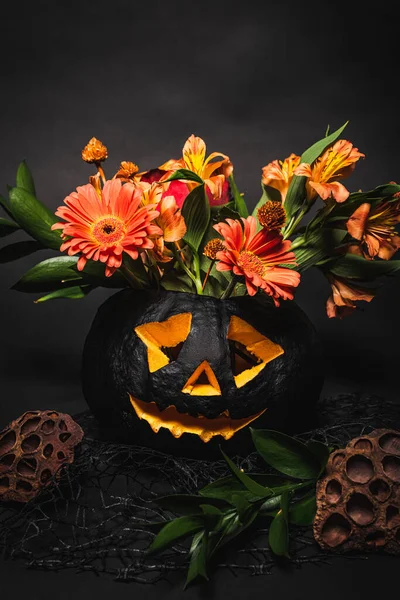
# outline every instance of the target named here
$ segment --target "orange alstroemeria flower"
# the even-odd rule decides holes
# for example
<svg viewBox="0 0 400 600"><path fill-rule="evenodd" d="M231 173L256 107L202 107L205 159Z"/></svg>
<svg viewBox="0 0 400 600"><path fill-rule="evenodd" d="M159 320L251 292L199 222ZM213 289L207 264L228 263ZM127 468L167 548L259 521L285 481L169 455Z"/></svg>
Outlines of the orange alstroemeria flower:
<svg viewBox="0 0 400 600"><path fill-rule="evenodd" d="M55 214L65 221L53 225L51 229L61 229L64 242L60 247L60 251L67 251L69 255L81 254L77 264L78 271L82 271L88 260L100 261L106 264L105 274L108 278L121 266L123 251L134 259L138 258L140 252L154 247L153 236L162 235L162 230L152 222L159 216L159 212L154 209L154 205L141 206L142 191L131 183L122 184L119 178L106 182L100 195L93 185L89 184L80 187L64 199L66 206L59 207Z"/></svg>
<svg viewBox="0 0 400 600"><path fill-rule="evenodd" d="M332 318L336 317L341 318L350 314L357 308L356 301L363 301L370 302L374 297L374 290L355 285L345 278L334 276L330 274L327 277L331 284L332 294L328 299L326 305L327 317Z"/></svg>
<svg viewBox="0 0 400 600"><path fill-rule="evenodd" d="M262 168L262 182L264 185L272 187L280 192L282 203L284 203L288 189L294 175L294 171L298 166L300 162L300 157L292 153L292 154L283 161L275 160Z"/></svg>
<svg viewBox="0 0 400 600"><path fill-rule="evenodd" d="M306 185L307 195L307 199L310 203L318 196L325 200L332 197L339 203L344 202L348 197L350 192L346 189L344 185L337 180L346 178L351 174L355 167L355 163L361 158L366 156L361 153L348 140L338 140L335 144L326 150L323 155L319 158L311 165L307 163L300 164L294 171L296 176L304 176L308 178Z"/></svg>
<svg viewBox="0 0 400 600"><path fill-rule="evenodd" d="M218 152L214 152L206 158L206 144L201 138L191 135L186 142L183 148L183 154L182 158L178 160L172 159L163 164L157 169L139 174L140 179L150 183L156 181L162 182L168 179L173 173L182 168L190 170L198 175L205 181L207 194L211 205L220 205L229 202L229 184L227 179L232 172L233 168L228 156ZM191 190L198 185L196 182L172 181L165 187L164 195L173 195L175 198L179 207L181 208L185 199Z"/></svg>
<svg viewBox="0 0 400 600"><path fill-rule="evenodd" d="M162 235L155 240L155 246L153 250L155 257L158 262L168 262L174 257L169 249L165 247L165 242L177 242L183 238L186 233L187 229L185 221L180 209L173 196L164 196L162 188L156 183L148 184L145 182L139 182L138 187L142 188L143 192L142 199L142 205L155 205L158 212L158 216L155 221L162 231Z"/></svg>
<svg viewBox="0 0 400 600"><path fill-rule="evenodd" d="M385 202L373 208L370 203L364 203L359 206L348 220L346 224L347 230L353 238L361 242L360 247L361 253L367 258L374 258L377 256L382 259L389 260L400 247L400 237L396 232L395 227L400 221L400 201L393 202Z"/></svg>
<svg viewBox="0 0 400 600"><path fill-rule="evenodd" d="M278 265L285 264L296 264L295 254L291 250L291 244L289 240L284 241L282 236L278 231L263 229L257 233L257 220L252 216L242 219L243 227L239 220L228 219L213 226L223 238L225 249L216 253L217 262L216 269L220 271L231 271L236 275L244 277L248 293L253 296L259 288L272 297L276 306L279 306L279 299L293 299L294 289L300 283L300 274L296 271Z"/></svg>

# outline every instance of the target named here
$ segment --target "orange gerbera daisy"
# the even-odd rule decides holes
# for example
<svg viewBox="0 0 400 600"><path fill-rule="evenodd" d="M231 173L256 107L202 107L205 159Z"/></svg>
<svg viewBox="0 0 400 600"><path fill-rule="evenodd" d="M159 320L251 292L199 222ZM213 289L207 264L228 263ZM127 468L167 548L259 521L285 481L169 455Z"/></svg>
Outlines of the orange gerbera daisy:
<svg viewBox="0 0 400 600"><path fill-rule="evenodd" d="M385 202L372 209L370 203L364 203L360 205L349 219L346 224L347 229L351 236L361 242L359 249L366 258L374 258L377 256L385 260L389 260L400 247L400 237L396 232L395 227L400 221L400 201L393 202Z"/></svg>
<svg viewBox="0 0 400 600"><path fill-rule="evenodd" d="M348 140L338 140L335 144L326 150L323 155L316 160L312 166L307 163L301 163L294 171L295 175L300 176L304 176L308 178L306 186L308 201L312 201L318 196L325 200L332 196L339 203L345 201L349 195L349 191L336 179L343 179L349 176L355 168L355 163L361 158L366 156L361 153Z"/></svg>
<svg viewBox="0 0 400 600"><path fill-rule="evenodd" d="M106 264L105 275L109 277L121 266L123 251L136 260L141 251L153 248L154 244L150 237L162 234L162 230L156 225L151 222L159 216L153 205L141 207L142 190L130 183L122 184L119 178L106 182L100 196L90 183L80 187L64 199L66 206L59 207L55 214L66 222L53 224L52 229L62 229L62 238L66 241L61 245L60 250L67 251L69 255L81 254L77 264L78 271L82 271L88 260L100 261Z"/></svg>
<svg viewBox="0 0 400 600"><path fill-rule="evenodd" d="M142 181L151 182L158 181L162 182L167 179L175 172L180 169L187 169L198 175L205 181L207 194L211 205L218 205L227 203L229 200L229 184L227 179L233 170L232 164L227 156L218 152L211 153L206 159L206 144L201 138L191 135L186 142L183 148L183 154L182 158L177 160L171 159L156 169L144 173L138 174ZM195 182L171 181L165 189L165 195L174 196L179 207L181 208L187 196L192 189L199 184Z"/></svg>
<svg viewBox="0 0 400 600"><path fill-rule="evenodd" d="M288 189L294 175L294 171L300 162L300 157L292 153L292 154L283 161L275 160L262 168L262 183L267 186L269 186L279 191L281 195L282 202L284 202L287 194Z"/></svg>
<svg viewBox="0 0 400 600"><path fill-rule="evenodd" d="M300 279L300 274L294 270L279 266L281 264L296 264L295 254L290 251L291 244L289 240L284 241L280 232L263 229L257 233L257 220L252 216L242 219L243 227L239 220L226 219L226 223L222 222L213 226L224 239L225 250L216 253L216 257L218 261L216 268L220 271L233 271L234 275L244 276L248 293L252 296L260 288L274 299L275 305L279 306L279 299L293 299L294 288L298 286Z"/></svg>
<svg viewBox="0 0 400 600"><path fill-rule="evenodd" d="M328 299L326 305L326 309L328 317L331 318L337 317L342 318L352 313L357 307L355 303L357 301L363 301L370 302L374 297L374 290L369 289L361 286L355 286L354 283L349 281L344 278L335 276L328 274L327 277L331 284L332 290L332 294Z"/></svg>

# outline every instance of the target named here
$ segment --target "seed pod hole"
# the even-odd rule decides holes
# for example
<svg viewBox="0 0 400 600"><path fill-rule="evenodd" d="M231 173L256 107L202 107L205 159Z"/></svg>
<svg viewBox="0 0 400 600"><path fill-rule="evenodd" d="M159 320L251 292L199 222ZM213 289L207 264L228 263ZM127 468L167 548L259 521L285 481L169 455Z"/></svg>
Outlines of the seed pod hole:
<svg viewBox="0 0 400 600"><path fill-rule="evenodd" d="M393 433L386 433L380 438L379 443L380 447L386 452L388 453L400 455L400 436Z"/></svg>
<svg viewBox="0 0 400 600"><path fill-rule="evenodd" d="M17 480L16 486L16 490L27 492L30 492L32 489L32 484L29 482L22 480Z"/></svg>
<svg viewBox="0 0 400 600"><path fill-rule="evenodd" d="M359 525L367 525L373 522L375 518L374 512L374 508L371 502L364 494L358 493L354 493L351 497L347 503L346 507L347 513L354 522Z"/></svg>
<svg viewBox="0 0 400 600"><path fill-rule="evenodd" d="M357 454L350 457L347 462L346 469L347 474L350 479L354 482L363 484L368 482L372 478L374 474L374 470L373 465L370 459L360 454Z"/></svg>
<svg viewBox="0 0 400 600"><path fill-rule="evenodd" d="M10 451L14 446L16 442L16 436L15 432L11 430L11 431L7 432L0 440L0 454L4 454Z"/></svg>
<svg viewBox="0 0 400 600"><path fill-rule="evenodd" d="M60 434L59 438L61 442L66 442L71 436L72 435L68 432L65 432Z"/></svg>
<svg viewBox="0 0 400 600"><path fill-rule="evenodd" d="M7 454L0 459L0 466L9 467L12 465L15 459L15 455L13 454Z"/></svg>
<svg viewBox="0 0 400 600"><path fill-rule="evenodd" d="M369 489L371 494L380 502L385 502L389 497L391 493L391 489L385 480L379 478L372 481L369 485Z"/></svg>
<svg viewBox="0 0 400 600"><path fill-rule="evenodd" d="M351 525L344 516L338 513L334 513L329 516L322 529L321 536L324 543L330 547L334 548L345 542L349 538L351 531Z"/></svg>
<svg viewBox="0 0 400 600"><path fill-rule="evenodd" d="M51 444L47 444L43 450L43 454L45 458L49 458L52 456L53 450L53 445Z"/></svg>
<svg viewBox="0 0 400 600"><path fill-rule="evenodd" d="M39 447L40 443L40 438L37 434L32 434L23 441L21 445L22 451L28 453L33 452Z"/></svg>
<svg viewBox="0 0 400 600"><path fill-rule="evenodd" d="M338 502L341 496L342 492L342 487L340 483L340 482L335 479L329 480L326 486L326 499L330 504L334 504Z"/></svg>
<svg viewBox="0 0 400 600"><path fill-rule="evenodd" d="M51 471L48 469L44 469L41 474L40 478L42 483L46 483L51 477Z"/></svg>
<svg viewBox="0 0 400 600"><path fill-rule="evenodd" d="M400 482L400 458L393 456L385 456L382 461L383 469L386 474L391 480L396 482Z"/></svg>
<svg viewBox="0 0 400 600"><path fill-rule="evenodd" d="M57 458L60 460L63 460L65 458L65 454L61 451L60 450L57 454Z"/></svg>
<svg viewBox="0 0 400 600"><path fill-rule="evenodd" d="M370 451L372 448L372 443L366 438L361 438L354 444L354 448L358 450L366 450Z"/></svg>
<svg viewBox="0 0 400 600"><path fill-rule="evenodd" d="M59 425L59 429L62 431L67 431L67 426L64 420L60 420Z"/></svg>
<svg viewBox="0 0 400 600"><path fill-rule="evenodd" d="M29 419L22 425L21 430L21 434L25 435L29 433L31 433L36 430L41 420L40 417L34 417Z"/></svg>
<svg viewBox="0 0 400 600"><path fill-rule="evenodd" d="M34 476L36 471L37 465L37 461L33 458L22 458L18 463L16 469L19 474L25 477Z"/></svg>
<svg viewBox="0 0 400 600"><path fill-rule="evenodd" d="M44 434L49 434L54 430L55 424L53 420L49 419L50 420L46 420L42 425L41 430L42 430Z"/></svg>

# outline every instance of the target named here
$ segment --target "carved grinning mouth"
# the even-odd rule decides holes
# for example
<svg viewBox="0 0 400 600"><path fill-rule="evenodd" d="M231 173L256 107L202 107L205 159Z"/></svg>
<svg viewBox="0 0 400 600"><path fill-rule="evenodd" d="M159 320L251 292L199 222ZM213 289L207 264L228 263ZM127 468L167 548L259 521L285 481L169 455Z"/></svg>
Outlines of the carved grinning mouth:
<svg viewBox="0 0 400 600"><path fill-rule="evenodd" d="M147 421L154 432L157 434L160 428L168 429L175 438L179 438L184 433L188 433L196 435L204 442L210 441L213 437L218 435L222 436L225 440L229 440L236 432L245 427L263 414L267 410L265 409L254 415L241 419L231 419L228 411L225 411L217 417L212 419L202 416L194 417L190 415L178 412L175 406L171 405L161 412L155 402L143 402L129 395L133 407L138 418Z"/></svg>

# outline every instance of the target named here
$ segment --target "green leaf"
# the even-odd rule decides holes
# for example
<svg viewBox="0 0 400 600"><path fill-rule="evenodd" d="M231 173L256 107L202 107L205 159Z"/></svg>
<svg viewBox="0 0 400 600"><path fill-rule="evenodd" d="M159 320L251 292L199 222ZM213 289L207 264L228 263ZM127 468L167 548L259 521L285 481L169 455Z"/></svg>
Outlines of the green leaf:
<svg viewBox="0 0 400 600"><path fill-rule="evenodd" d="M291 524L303 526L309 526L313 524L316 512L316 501L315 490L314 490L308 494L304 497L291 505L289 512L289 521Z"/></svg>
<svg viewBox="0 0 400 600"><path fill-rule="evenodd" d="M253 441L257 451L267 464L284 474L297 479L314 479L318 477L320 470L320 464L319 460L311 450L303 443L285 434L276 431L256 429L250 428Z"/></svg>
<svg viewBox="0 0 400 600"><path fill-rule="evenodd" d="M0 264L7 263L28 256L36 251L45 249L42 244L36 241L30 240L26 241L22 241L13 243L3 247L0 250Z"/></svg>
<svg viewBox="0 0 400 600"><path fill-rule="evenodd" d="M196 514L200 514L204 513L203 507L206 503L205 498L201 496L186 494L173 494L175 495L165 496L153 499L156 504L165 510L169 510L171 512L183 515ZM207 498L207 504L216 507L224 508L230 505L226 500L218 498Z"/></svg>
<svg viewBox="0 0 400 600"><path fill-rule="evenodd" d="M14 222L7 219L1 218L0 219L0 237L5 237L13 233L19 229L19 226Z"/></svg>
<svg viewBox="0 0 400 600"><path fill-rule="evenodd" d="M164 183L169 182L175 180L180 180L191 181L196 182L200 184L204 184L203 179L198 175L192 171L188 169L183 168L176 171L167 179L162 182Z"/></svg>
<svg viewBox="0 0 400 600"><path fill-rule="evenodd" d="M191 280L188 275L184 273L182 274L178 273L175 271L171 271L163 276L161 280L161 286L166 290L182 292L191 293L193 292L193 284Z"/></svg>
<svg viewBox="0 0 400 600"><path fill-rule="evenodd" d="M371 281L381 276L392 276L400 270L400 260L369 260L357 255L348 254L324 263L324 271L329 271L338 276L350 279L355 279L367 281Z"/></svg>
<svg viewBox="0 0 400 600"><path fill-rule="evenodd" d="M204 517L195 515L193 516L182 516L167 523L160 531L150 546L147 552L149 554L153 554L161 551L183 539L203 529L204 527Z"/></svg>
<svg viewBox="0 0 400 600"><path fill-rule="evenodd" d="M248 215L248 209L245 201L243 197L240 193L236 185L233 175L229 175L228 179L230 187L234 200L234 210L242 217L246 218Z"/></svg>
<svg viewBox="0 0 400 600"><path fill-rule="evenodd" d="M222 453L228 465L233 473L246 489L256 496L262 498L271 496L272 494L271 490L259 484L250 477L240 470L229 458L221 449L221 453Z"/></svg>
<svg viewBox="0 0 400 600"><path fill-rule="evenodd" d="M14 217L12 213L10 205L9 200L0 195L0 204L8 215L13 219L14 219Z"/></svg>
<svg viewBox="0 0 400 600"><path fill-rule="evenodd" d="M260 496L257 494L253 494L246 489L244 489L242 482L238 480L236 476L228 476L216 480L198 491L200 495L209 498L221 499L231 503L233 493L234 494L243 493L247 499L253 499ZM260 485L273 490L274 488L284 486L289 481L281 476L266 474L259 474L249 473L248 475Z"/></svg>
<svg viewBox="0 0 400 600"><path fill-rule="evenodd" d="M328 461L330 455L330 451L329 447L325 444L321 442L317 441L307 441L306 444L307 448L312 451L319 460L321 468L320 475L324 470Z"/></svg>
<svg viewBox="0 0 400 600"><path fill-rule="evenodd" d="M347 234L347 231L339 228L319 228L308 235L306 240L304 235L296 239L296 243L299 244L294 250L297 264L296 270L302 272L311 267L317 264L328 257L332 256L336 248L342 244Z"/></svg>
<svg viewBox="0 0 400 600"><path fill-rule="evenodd" d="M27 272L13 287L14 290L25 292L40 292L51 291L63 288L90 283L106 287L126 287L125 279L117 272L113 274L110 278L106 278L104 274L104 264L91 261L88 262L82 272L77 272L77 257L60 256L53 258L47 259L39 263Z"/></svg>
<svg viewBox="0 0 400 600"><path fill-rule="evenodd" d="M22 161L19 166L17 171L16 180L16 187L24 189L29 192L34 196L36 195L35 187L33 178L31 173L25 161Z"/></svg>
<svg viewBox="0 0 400 600"><path fill-rule="evenodd" d="M10 192L10 205L13 216L18 224L30 235L45 246L52 249L59 250L62 242L59 231L52 231L51 226L58 221L56 216L43 204L34 196L29 192L21 188L12 188Z"/></svg>
<svg viewBox="0 0 400 600"><path fill-rule="evenodd" d="M189 244L194 251L197 252L199 248L204 235L208 227L210 219L210 207L204 184L198 186L191 191L185 200L182 209L182 214L185 220L187 228L187 232L184 238L185 242Z"/></svg>
<svg viewBox="0 0 400 600"><path fill-rule="evenodd" d="M285 209L289 217L295 214L299 210L303 203L305 198L305 185L307 178L303 176L298 176L294 175L289 187L288 190L285 201ZM302 154L300 159L300 163L306 163L311 164L333 143L334 143L344 130L348 123L347 121L344 125L331 134L315 143Z"/></svg>
<svg viewBox="0 0 400 600"><path fill-rule="evenodd" d="M186 581L184 589L186 589L190 583L200 576L208 581L207 568L207 547L208 537L206 532L199 532L194 538L190 550L190 562Z"/></svg>
<svg viewBox="0 0 400 600"><path fill-rule="evenodd" d="M63 289L57 290L46 295L36 300L35 304L44 302L49 300L58 299L80 299L85 297L89 292L93 290L93 287L89 285L82 286L75 286Z"/></svg>
<svg viewBox="0 0 400 600"><path fill-rule="evenodd" d="M281 503L281 509L280 509L270 525L268 538L270 547L272 551L275 555L289 557L289 537L288 514L289 495L286 493L282 494Z"/></svg>

